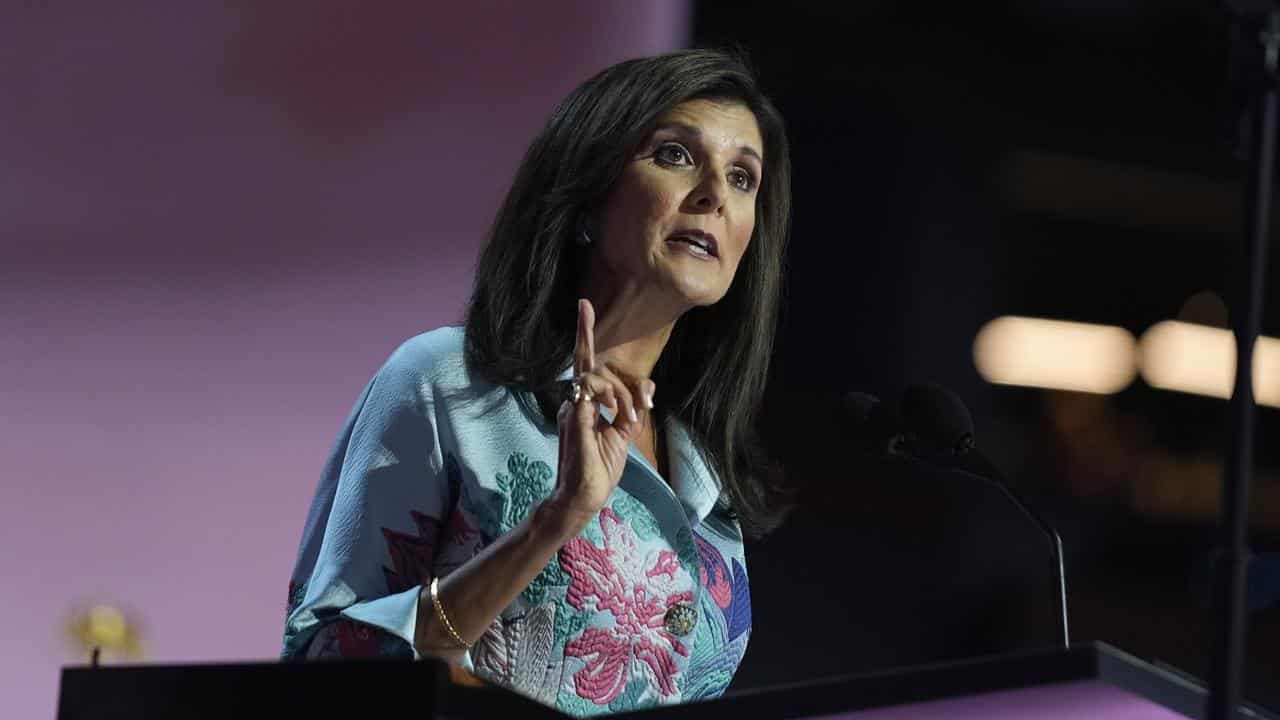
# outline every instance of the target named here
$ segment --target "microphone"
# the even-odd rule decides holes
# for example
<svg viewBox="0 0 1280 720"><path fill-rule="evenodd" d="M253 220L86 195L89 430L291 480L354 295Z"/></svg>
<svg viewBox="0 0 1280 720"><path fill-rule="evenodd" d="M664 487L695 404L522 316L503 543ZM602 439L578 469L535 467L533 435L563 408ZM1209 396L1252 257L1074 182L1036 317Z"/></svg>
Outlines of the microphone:
<svg viewBox="0 0 1280 720"><path fill-rule="evenodd" d="M953 393L937 385L912 385L903 392L897 412L874 396L853 391L844 397L844 407L860 430L856 442L865 451L914 459L939 468L959 472L992 485L1039 528L1049 541L1052 558L1055 563L1059 620L1059 637L1062 647L1069 648L1069 628L1067 607L1065 568L1061 538L1049 522L1023 499L976 447L972 417L964 403Z"/></svg>
<svg viewBox="0 0 1280 720"><path fill-rule="evenodd" d="M850 392L843 398L843 406L846 416L850 418L855 429L853 440L858 450L875 454L897 455L902 438L900 418L874 395L858 392Z"/></svg>

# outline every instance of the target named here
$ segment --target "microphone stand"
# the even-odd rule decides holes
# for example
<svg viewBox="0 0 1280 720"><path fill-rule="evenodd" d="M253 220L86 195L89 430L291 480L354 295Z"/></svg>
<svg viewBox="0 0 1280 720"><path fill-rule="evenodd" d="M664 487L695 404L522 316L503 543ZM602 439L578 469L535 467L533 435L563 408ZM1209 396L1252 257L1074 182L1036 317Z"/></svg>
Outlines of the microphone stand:
<svg viewBox="0 0 1280 720"><path fill-rule="evenodd" d="M993 465L976 448L971 414L957 395L937 385L915 385L904 391L900 404L901 412L891 418L884 418L885 408L871 397L854 394L849 396L850 407L865 407L866 411L857 414L870 422L880 409L879 427L902 428L902 432L891 434L886 450L891 455L908 458L993 485L1016 507L1037 526L1048 539L1055 568L1059 622L1059 640L1063 649L1068 649L1070 644L1064 552L1061 537L1053 526L1023 498Z"/></svg>
<svg viewBox="0 0 1280 720"><path fill-rule="evenodd" d="M1258 46L1247 45L1245 49L1251 63L1261 59L1260 66L1242 68L1250 83L1250 100L1254 103L1250 144L1252 166L1249 185L1242 292L1234 329L1237 355L1234 389L1231 401L1232 437L1223 484L1222 513L1224 551L1229 566L1218 575L1218 607L1223 612L1215 645L1208 708L1209 720L1228 720L1240 703L1247 621L1245 597L1249 550L1247 541L1249 488L1253 465L1254 434L1253 351L1259 332L1265 281L1265 266L1276 136L1277 67L1280 56L1280 9L1273 0L1266 12L1241 18L1241 30L1246 44L1256 39Z"/></svg>
<svg viewBox="0 0 1280 720"><path fill-rule="evenodd" d="M1059 620L1059 640L1063 649L1069 649L1069 630L1064 556L1062 540L1057 530L1016 491L985 458L970 454L968 463L980 465L981 473L964 466L950 466L951 470L985 482L993 486L1035 523L1049 539L1051 552L1056 568L1056 584Z"/></svg>

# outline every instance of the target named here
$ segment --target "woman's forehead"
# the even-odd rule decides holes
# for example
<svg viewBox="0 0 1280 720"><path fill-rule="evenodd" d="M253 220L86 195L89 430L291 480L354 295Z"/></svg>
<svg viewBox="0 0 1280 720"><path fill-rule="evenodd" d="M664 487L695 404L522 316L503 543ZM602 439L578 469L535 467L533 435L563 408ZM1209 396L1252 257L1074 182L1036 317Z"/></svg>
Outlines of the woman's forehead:
<svg viewBox="0 0 1280 720"><path fill-rule="evenodd" d="M743 102L729 100L697 99L683 102L663 113L657 120L655 129L674 128L700 135L710 143L730 147L750 148L754 154L763 157L764 150L758 123L754 114Z"/></svg>

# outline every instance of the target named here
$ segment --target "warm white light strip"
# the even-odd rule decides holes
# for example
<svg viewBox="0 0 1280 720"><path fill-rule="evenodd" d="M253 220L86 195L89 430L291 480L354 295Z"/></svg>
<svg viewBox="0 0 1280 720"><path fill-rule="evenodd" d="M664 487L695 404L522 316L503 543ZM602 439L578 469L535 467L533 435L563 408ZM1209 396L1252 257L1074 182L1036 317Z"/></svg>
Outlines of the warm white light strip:
<svg viewBox="0 0 1280 720"><path fill-rule="evenodd" d="M1280 339L1264 336L1260 336L1254 350L1254 372L1253 376L1255 401L1259 404L1274 407L1280 407Z"/></svg>
<svg viewBox="0 0 1280 720"><path fill-rule="evenodd" d="M1152 387L1220 398L1230 398L1236 362L1233 337L1229 331L1218 328L1175 321L1163 321L1153 326L1144 333L1139 344L1139 367L1145 381Z"/></svg>
<svg viewBox="0 0 1280 720"><path fill-rule="evenodd" d="M990 321L979 331L974 344L974 360L979 373L990 383L1067 390L1100 394L1116 393L1128 386L1135 376L1135 338L1121 327L1012 316L1004 316Z"/></svg>
<svg viewBox="0 0 1280 720"><path fill-rule="evenodd" d="M1230 330L1176 321L1164 321L1152 326L1143 336L1139 345L1138 363L1144 380L1153 387L1220 398L1229 398L1233 389L1236 355L1234 338ZM1261 336L1255 346L1253 374L1255 399L1258 404L1280 407L1280 340Z"/></svg>

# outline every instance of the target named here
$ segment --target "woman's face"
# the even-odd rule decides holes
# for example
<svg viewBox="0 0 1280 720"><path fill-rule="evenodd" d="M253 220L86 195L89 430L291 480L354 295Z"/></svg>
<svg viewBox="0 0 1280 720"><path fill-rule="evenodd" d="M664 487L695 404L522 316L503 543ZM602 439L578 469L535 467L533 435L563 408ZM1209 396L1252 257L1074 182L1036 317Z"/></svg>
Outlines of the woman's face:
<svg viewBox="0 0 1280 720"><path fill-rule="evenodd" d="M642 293L656 288L672 296L677 304L685 308L714 304L726 294L753 232L764 148L755 116L744 104L692 99L662 115L652 132L628 163L596 217L589 272L602 273L616 285L640 287Z"/></svg>

